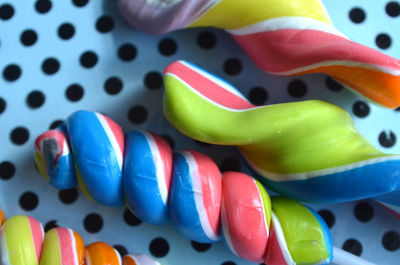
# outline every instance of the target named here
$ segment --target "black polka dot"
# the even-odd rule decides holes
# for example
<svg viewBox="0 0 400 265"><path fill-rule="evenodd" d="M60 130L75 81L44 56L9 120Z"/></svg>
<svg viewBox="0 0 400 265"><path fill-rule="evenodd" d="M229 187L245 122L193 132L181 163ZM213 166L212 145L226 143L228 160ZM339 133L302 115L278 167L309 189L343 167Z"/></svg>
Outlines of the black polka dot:
<svg viewBox="0 0 400 265"><path fill-rule="evenodd" d="M254 87L250 90L249 95L249 99L252 104L257 105L264 105L268 98L268 94L266 90L262 87Z"/></svg>
<svg viewBox="0 0 400 265"><path fill-rule="evenodd" d="M118 57L123 61L127 62L131 61L135 58L137 54L137 50L135 46L133 44L129 43L125 43L120 46L118 50Z"/></svg>
<svg viewBox="0 0 400 265"><path fill-rule="evenodd" d="M146 121L148 114L146 108L140 105L136 105L136 106L131 107L128 112L128 118L132 123L136 124L140 124Z"/></svg>
<svg viewBox="0 0 400 265"><path fill-rule="evenodd" d="M356 23L360 23L364 21L366 17L366 15L363 9L359 8L360 7L356 7L350 10L352 11L349 12L349 16L352 22Z"/></svg>
<svg viewBox="0 0 400 265"><path fill-rule="evenodd" d="M7 105L5 100L4 99L0 97L0 114L2 114L5 110Z"/></svg>
<svg viewBox="0 0 400 265"><path fill-rule="evenodd" d="M5 67L3 71L3 78L7 81L12 82L17 80L21 75L22 71L20 67L18 65L14 64L10 64Z"/></svg>
<svg viewBox="0 0 400 265"><path fill-rule="evenodd" d="M30 29L26 29L28 30L23 31L20 37L20 39L21 43L25 46L31 46L36 43L36 42L38 38L37 34L34 30Z"/></svg>
<svg viewBox="0 0 400 265"><path fill-rule="evenodd" d="M362 118L363 118L369 115L370 111L370 108L368 104L362 101L357 101L353 104L353 108L352 109L354 114L359 117Z"/></svg>
<svg viewBox="0 0 400 265"><path fill-rule="evenodd" d="M143 222L138 218L127 208L124 211L123 217L126 224L128 224L130 226L137 226L141 224Z"/></svg>
<svg viewBox="0 0 400 265"><path fill-rule="evenodd" d="M156 238L151 241L149 249L151 254L156 257L160 258L165 256L168 254L169 250L169 243L163 238L160 237Z"/></svg>
<svg viewBox="0 0 400 265"><path fill-rule="evenodd" d="M388 148L393 146L396 142L396 135L391 131L383 131L379 134L379 138L378 139L381 146Z"/></svg>
<svg viewBox="0 0 400 265"><path fill-rule="evenodd" d="M360 256L362 252L362 246L360 242L358 240L354 239L348 239L343 243L342 248L343 249L355 255Z"/></svg>
<svg viewBox="0 0 400 265"><path fill-rule="evenodd" d="M231 58L227 60L224 63L223 67L226 74L234 76L240 74L242 70L242 62L237 58Z"/></svg>
<svg viewBox="0 0 400 265"><path fill-rule="evenodd" d="M58 126L62 124L63 121L61 120L56 120L54 121L50 124L49 129L54 129L58 127Z"/></svg>
<svg viewBox="0 0 400 265"><path fill-rule="evenodd" d="M378 34L375 40L377 46L382 49L386 49L390 47L391 45L391 38L388 34L384 33L380 33L382 34Z"/></svg>
<svg viewBox="0 0 400 265"><path fill-rule="evenodd" d="M123 83L121 79L118 77L114 76L107 79L104 84L104 88L107 94L114 95L118 94L122 89L123 87Z"/></svg>
<svg viewBox="0 0 400 265"><path fill-rule="evenodd" d="M176 41L170 38L165 38L161 40L158 45L158 49L161 54L165 56L170 56L176 53L177 49L177 45Z"/></svg>
<svg viewBox="0 0 400 265"><path fill-rule="evenodd" d="M342 90L343 89L343 85L338 82L332 78L330 77L326 77L325 82L326 85L328 89L334 92L338 92Z"/></svg>
<svg viewBox="0 0 400 265"><path fill-rule="evenodd" d="M8 161L4 161L0 163L0 179L4 180L8 180L12 178L14 175L16 170L14 165L12 162Z"/></svg>
<svg viewBox="0 0 400 265"><path fill-rule="evenodd" d="M58 35L61 39L66 40L71 39L75 33L75 27L70 23L64 23L60 25L58 29Z"/></svg>
<svg viewBox="0 0 400 265"><path fill-rule="evenodd" d="M236 263L231 261L227 261L225 262L224 262L220 265L236 265Z"/></svg>
<svg viewBox="0 0 400 265"><path fill-rule="evenodd" d="M48 0L37 0L35 4L35 8L38 13L43 14L49 12L52 6L52 2Z"/></svg>
<svg viewBox="0 0 400 265"><path fill-rule="evenodd" d="M295 98L301 98L305 96L307 92L307 86L305 82L299 79L297 79L291 81L288 86L288 91L289 95Z"/></svg>
<svg viewBox="0 0 400 265"><path fill-rule="evenodd" d="M164 139L164 141L165 139L170 146L172 150L173 149L175 145L175 142L173 138L169 135L163 134L162 136Z"/></svg>
<svg viewBox="0 0 400 265"><path fill-rule="evenodd" d="M400 3L395 1L392 1L386 4L385 10L388 15L392 17L396 17L400 15Z"/></svg>
<svg viewBox="0 0 400 265"><path fill-rule="evenodd" d="M98 57L96 53L92 51L85 51L80 57L80 63L82 67L87 68L91 68L95 66L96 65L98 61Z"/></svg>
<svg viewBox="0 0 400 265"><path fill-rule="evenodd" d="M29 138L29 131L24 127L20 126L13 129L10 134L10 138L13 143L17 145L22 145L27 142L27 141Z"/></svg>
<svg viewBox="0 0 400 265"><path fill-rule="evenodd" d="M49 75L53 75L53 74L57 73L60 67L60 63L59 62L56 58L51 57L46 59L45 59L42 64L42 70L45 74Z"/></svg>
<svg viewBox="0 0 400 265"><path fill-rule="evenodd" d="M146 87L147 88L153 90L160 89L163 85L163 79L161 73L154 71L147 73L144 79L144 83Z"/></svg>
<svg viewBox="0 0 400 265"><path fill-rule="evenodd" d="M373 218L374 214L374 210L370 203L366 202L360 202L355 206L354 210L354 214L357 219L362 222L367 222L371 220Z"/></svg>
<svg viewBox="0 0 400 265"><path fill-rule="evenodd" d="M81 7L85 6L88 2L90 0L72 0L72 2L75 6L80 7Z"/></svg>
<svg viewBox="0 0 400 265"><path fill-rule="evenodd" d="M201 48L206 49L210 49L216 46L216 38L215 34L210 31L206 30L199 33L197 37L197 43Z"/></svg>
<svg viewBox="0 0 400 265"><path fill-rule="evenodd" d="M96 22L96 29L101 33L105 33L109 32L113 29L114 25L114 21L112 17L105 15L103 15L98 18Z"/></svg>
<svg viewBox="0 0 400 265"><path fill-rule="evenodd" d="M22 194L19 199L19 204L22 209L26 211L31 211L35 209L38 206L39 202L38 196L34 193L34 192L28 191Z"/></svg>
<svg viewBox="0 0 400 265"><path fill-rule="evenodd" d="M204 252L210 249L211 245L211 244L204 243L200 243L195 241L191 241L191 245L193 248L194 249L198 252Z"/></svg>
<svg viewBox="0 0 400 265"><path fill-rule="evenodd" d="M121 256L124 256L128 254L128 252L126 248L127 247L125 247L122 245L117 244L117 245L112 246L118 251Z"/></svg>
<svg viewBox="0 0 400 265"><path fill-rule="evenodd" d="M92 233L97 233L102 229L103 225L103 220L101 216L99 214L95 213L91 213L87 215L84 220L84 227L87 232Z"/></svg>
<svg viewBox="0 0 400 265"><path fill-rule="evenodd" d="M44 103L45 99L45 95L40 91L37 90L30 92L27 97L26 101L27 105L31 108L37 108L41 107Z"/></svg>
<svg viewBox="0 0 400 265"><path fill-rule="evenodd" d="M382 238L382 244L385 249L389 251L395 251L399 249L400 249L400 236L398 232L394 231L389 231L385 233Z"/></svg>
<svg viewBox="0 0 400 265"><path fill-rule="evenodd" d="M77 199L79 194L76 188L72 188L68 189L60 190L58 196L60 201L65 204L70 204L74 203Z"/></svg>
<svg viewBox="0 0 400 265"><path fill-rule="evenodd" d="M325 209L318 211L318 214L322 217L326 224L327 224L328 228L332 228L334 226L336 219L335 221L335 216L332 211Z"/></svg>
<svg viewBox="0 0 400 265"><path fill-rule="evenodd" d="M47 232L52 229L55 228L60 227L57 224L57 220L51 220L47 222L44 227L44 231Z"/></svg>
<svg viewBox="0 0 400 265"><path fill-rule="evenodd" d="M241 165L239 161L237 159L233 158L226 158L221 162L220 167L219 166L221 172L228 171L240 171L241 169Z"/></svg>
<svg viewBox="0 0 400 265"><path fill-rule="evenodd" d="M9 4L4 4L0 6L0 19L5 20L11 19L14 14L14 7Z"/></svg>
<svg viewBox="0 0 400 265"><path fill-rule="evenodd" d="M74 102L78 101L82 98L84 94L84 90L82 86L78 84L71 84L66 90L66 96L68 100Z"/></svg>

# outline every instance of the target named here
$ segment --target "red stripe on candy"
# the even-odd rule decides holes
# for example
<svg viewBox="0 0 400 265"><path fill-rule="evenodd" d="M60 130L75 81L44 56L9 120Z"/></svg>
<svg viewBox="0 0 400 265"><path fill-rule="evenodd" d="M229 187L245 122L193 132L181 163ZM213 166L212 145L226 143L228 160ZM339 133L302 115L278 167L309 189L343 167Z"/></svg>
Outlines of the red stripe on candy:
<svg viewBox="0 0 400 265"><path fill-rule="evenodd" d="M265 264L272 265L286 265L287 263L285 259L283 254L282 249L279 243L273 222L271 220L271 227L269 239L267 245L267 249L265 257Z"/></svg>
<svg viewBox="0 0 400 265"><path fill-rule="evenodd" d="M110 128L119 146L122 153L122 157L123 157L124 151L124 134L122 128L115 122L108 117L104 115L102 115L106 121Z"/></svg>
<svg viewBox="0 0 400 265"><path fill-rule="evenodd" d="M354 42L342 37L326 32L314 30L283 29L274 31L256 33L247 35L233 35L234 39L238 42L256 63L263 69L267 71L276 73L289 71L301 67L312 65L318 63L330 61L352 61L381 66L395 70L400 70L400 61L366 46Z"/></svg>
<svg viewBox="0 0 400 265"><path fill-rule="evenodd" d="M44 234L43 229L40 223L35 219L29 216L27 216L29 223L33 241L35 249L36 256L38 261L39 261L41 253L43 241L44 239Z"/></svg>
<svg viewBox="0 0 400 265"><path fill-rule="evenodd" d="M76 264L76 258L77 254L74 252L76 252L75 243L75 239L72 235L72 231L66 228L56 228L57 234L59 239L59 243L61 252L61 260L63 265L67 264L69 265Z"/></svg>
<svg viewBox="0 0 400 265"><path fill-rule="evenodd" d="M164 74L173 74L179 77L182 81L186 82L189 86L208 99L216 103L228 108L235 109L247 109L255 107L245 99L229 91L225 88L219 84L210 79L186 65L181 62L177 61L169 65L165 70ZM217 77L214 78L218 79Z"/></svg>
<svg viewBox="0 0 400 265"><path fill-rule="evenodd" d="M150 132L150 133L154 140L158 150L162 163L164 175L164 178L167 190L168 192L170 189L171 176L172 168L172 162L173 164L172 157L172 151L170 145L160 136L152 132Z"/></svg>

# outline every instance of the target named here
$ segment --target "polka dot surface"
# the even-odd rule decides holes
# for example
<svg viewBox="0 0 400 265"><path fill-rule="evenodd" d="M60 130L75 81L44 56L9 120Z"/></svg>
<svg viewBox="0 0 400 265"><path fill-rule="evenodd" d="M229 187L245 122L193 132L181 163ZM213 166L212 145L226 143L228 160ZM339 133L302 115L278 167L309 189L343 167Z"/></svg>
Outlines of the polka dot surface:
<svg viewBox="0 0 400 265"><path fill-rule="evenodd" d="M56 127L75 110L84 109L104 113L119 123L126 132L135 129L150 129L160 134L176 149L193 148L211 156L222 171L239 170L250 173L236 148L215 146L198 142L183 136L169 124L162 114L162 97L163 91L162 72L169 63L181 59L188 60L206 68L235 85L255 105L271 104L312 99L322 99L338 105L348 111L361 133L375 146L384 152L400 153L400 112L379 107L350 92L332 78L319 74L291 77L280 77L267 74L258 69L229 35L222 31L210 28L184 30L160 36L152 36L131 28L118 16L116 1L106 0L30 0L22 1L0 0L0 206L7 215L28 214L40 220L47 231L59 225L71 227L81 234L87 244L100 240L109 242L121 253L145 253L165 264L199 264L238 265L253 264L234 256L222 242L212 245L195 242L181 237L173 230L172 225L156 226L144 223L125 207L115 208L100 206L84 196L80 189L57 190L50 186L35 167L32 154L34 139L45 130ZM378 264L396 264L400 253L400 223L371 199L355 202L331 205L308 205L319 213L329 226L334 245ZM370 1L352 0L346 1L323 1L336 27L352 39L400 59L400 1Z"/></svg>

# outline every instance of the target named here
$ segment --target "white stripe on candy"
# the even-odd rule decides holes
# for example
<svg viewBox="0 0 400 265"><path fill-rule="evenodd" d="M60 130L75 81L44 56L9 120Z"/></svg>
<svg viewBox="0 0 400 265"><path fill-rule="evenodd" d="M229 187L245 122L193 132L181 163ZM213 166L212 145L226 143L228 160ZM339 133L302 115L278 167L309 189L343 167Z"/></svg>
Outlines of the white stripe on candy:
<svg viewBox="0 0 400 265"><path fill-rule="evenodd" d="M117 159L120 170L122 170L123 158L123 154L121 149L115 136L108 123L102 114L96 112L95 114L104 129L109 140L112 146Z"/></svg>
<svg viewBox="0 0 400 265"><path fill-rule="evenodd" d="M9 259L9 255L7 254L9 253L6 238L6 236L4 232L3 227L0 227L0 239L1 237L0 246L0 258L1 263L0 264L8 265L12 265Z"/></svg>
<svg viewBox="0 0 400 265"><path fill-rule="evenodd" d="M201 226L207 237L215 241L219 241L220 237L219 235L215 234L209 222L208 213L204 204L203 198L201 178L200 174L198 170L198 166L196 161L192 154L188 151L183 151L182 153L189 166L190 171L189 175L191 179L196 209L197 210Z"/></svg>
<svg viewBox="0 0 400 265"><path fill-rule="evenodd" d="M291 265L296 265L291 256L288 249L283 231L278 218L277 217L273 212L271 212L272 216L272 218L273 228L279 245L281 250L281 252L286 262L286 264Z"/></svg>
<svg viewBox="0 0 400 265"><path fill-rule="evenodd" d="M221 215L221 226L226 229L222 229L222 230L224 237L225 240L230 250L237 256L239 256L236 251L233 245L230 235L230 228L228 220L226 213L224 200L224 196L222 196Z"/></svg>
<svg viewBox="0 0 400 265"><path fill-rule="evenodd" d="M379 157L366 160L349 164L344 166L335 167L324 169L306 172L295 173L289 174L283 174L272 172L262 169L254 164L251 160L247 158L245 154L242 151L241 153L247 162L250 166L252 168L259 174L263 176L268 176L269 179L276 181L304 180L316 177L321 176L344 172L353 169L360 168L365 166L388 161L400 160L400 156L396 155Z"/></svg>
<svg viewBox="0 0 400 265"><path fill-rule="evenodd" d="M348 37L328 23L323 22L319 20L307 17L302 17L288 16L286 17L282 17L274 18L255 23L238 29L228 30L227 31L232 34L241 36L264 32L282 30L287 29L310 30L316 30L321 31L342 37L348 39Z"/></svg>
<svg viewBox="0 0 400 265"><path fill-rule="evenodd" d="M158 165L163 165L164 163L160 154L160 151L156 142L156 141L153 136L148 132L143 130L139 130L145 137L146 138L150 148L151 153L153 158L156 171L156 174L159 191L164 204L167 205L168 195L168 191L164 169L164 166L160 166Z"/></svg>
<svg viewBox="0 0 400 265"><path fill-rule="evenodd" d="M73 256L73 260L74 264L79 265L77 249L76 242L75 234L74 236L73 230L69 229L68 228L68 232L71 239L71 245Z"/></svg>

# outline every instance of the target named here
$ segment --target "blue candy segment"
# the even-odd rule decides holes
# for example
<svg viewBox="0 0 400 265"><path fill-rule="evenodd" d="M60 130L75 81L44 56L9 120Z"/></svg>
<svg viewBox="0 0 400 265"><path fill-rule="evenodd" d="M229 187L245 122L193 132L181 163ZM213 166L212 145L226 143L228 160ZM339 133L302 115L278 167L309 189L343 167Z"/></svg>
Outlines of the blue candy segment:
<svg viewBox="0 0 400 265"><path fill-rule="evenodd" d="M320 203L334 203L357 200L366 198L375 197L386 194L397 194L396 190L400 190L400 178L392 173L398 170L399 160L387 160L344 171L303 180L289 181L273 181L263 177L255 172L259 180L268 187L284 196L305 202Z"/></svg>
<svg viewBox="0 0 400 265"><path fill-rule="evenodd" d="M95 113L86 111L78 111L69 117L66 123L73 152L74 159L76 163L76 167L88 192L94 200L103 205L110 206L120 206L124 205L122 185L122 171L118 162L115 152L109 139L104 129Z"/></svg>
<svg viewBox="0 0 400 265"><path fill-rule="evenodd" d="M76 186L77 184L73 160L71 155L61 156L58 160L58 165L55 165L55 160L50 153L48 157L49 165L48 169L49 183L57 189L68 189Z"/></svg>
<svg viewBox="0 0 400 265"><path fill-rule="evenodd" d="M196 193L193 189L190 165L182 153L178 153L174 155L174 162L171 183L171 189L169 207L170 205L171 218L174 228L183 236L191 240L203 243L212 243L216 242L208 237L202 227L201 224L194 197Z"/></svg>
<svg viewBox="0 0 400 265"><path fill-rule="evenodd" d="M125 147L124 170L124 191L127 204L134 214L144 222L154 224L164 224L169 222L169 215L168 206L164 203L160 193L156 171L156 165L154 161L154 157L152 153L147 139L143 133L139 131L132 131L125 136Z"/></svg>

